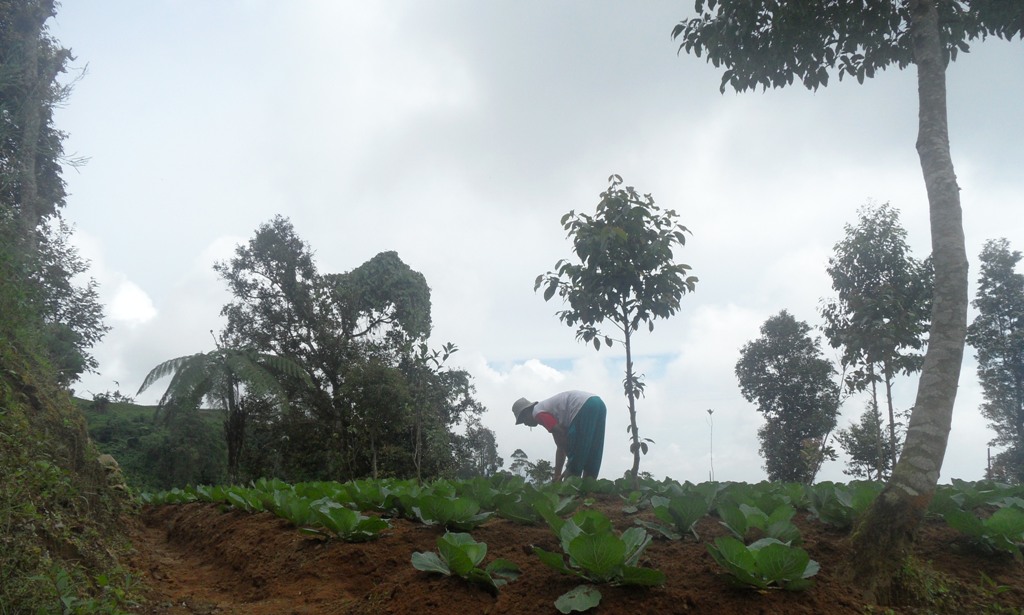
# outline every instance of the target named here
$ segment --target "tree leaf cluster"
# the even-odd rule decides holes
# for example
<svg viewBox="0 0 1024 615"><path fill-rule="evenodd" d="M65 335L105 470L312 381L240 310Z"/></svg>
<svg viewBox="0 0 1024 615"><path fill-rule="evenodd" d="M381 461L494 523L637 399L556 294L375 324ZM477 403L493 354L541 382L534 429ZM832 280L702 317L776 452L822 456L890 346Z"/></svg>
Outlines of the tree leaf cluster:
<svg viewBox="0 0 1024 615"><path fill-rule="evenodd" d="M48 21L56 15L55 3L37 0L14 0L0 4L0 241L4 253L0 260L0 273L19 289L7 298L18 305L2 305L7 319L23 318L55 368L60 384L66 387L77 381L83 373L98 368L90 349L110 330L104 323L96 279L86 278L89 262L81 256L70 240L73 230L63 217L67 194L61 167L77 163L63 155L65 134L54 125L53 112L67 99L74 82L62 83L58 80L73 59L71 52L50 35Z"/></svg>
<svg viewBox="0 0 1024 615"><path fill-rule="evenodd" d="M933 272L930 260L919 261L910 254L906 231L900 223L898 210L887 203L880 206L865 206L858 211L858 225L845 225L846 237L836 244L827 269L836 297L824 302L821 313L825 321L824 333L833 347L843 349L843 364L856 367L878 365L883 374L867 374L863 371L855 372L847 381L852 390L863 390L872 379L899 373L910 374L920 370L922 358L919 352L926 344L930 318Z"/></svg>
<svg viewBox="0 0 1024 615"><path fill-rule="evenodd" d="M672 29L672 37L680 42L679 51L705 58L716 67L724 67L720 88L723 93L727 85L738 92L755 89L780 88L798 83L811 90L828 85L831 76L855 78L859 83L892 65L902 70L915 61L910 38L911 3L891 0L870 0L854 3L841 0L824 0L820 2L751 2L747 0L695 0L696 16L680 22ZM937 2L940 43L945 62L955 60L959 52L969 52L971 41L993 36L1007 40L1020 35L1024 26L1024 10L1019 3L1005 0L944 0Z"/></svg>
<svg viewBox="0 0 1024 615"><path fill-rule="evenodd" d="M96 366L90 347L106 333L94 279L81 283L88 266L69 241L71 230L61 215L67 197L61 166L75 163L63 154L64 135L54 123L54 111L69 93L71 84L58 82L72 56L50 33L48 23L56 14L56 3L45 0L6 0L0 3L0 473L4 485L0 493L0 610L11 613L40 613L63 609L115 612L128 607L124 602L127 575L117 574L124 536L118 521L128 505L123 488L116 490L97 460L98 453L66 388Z"/></svg>
<svg viewBox="0 0 1024 615"><path fill-rule="evenodd" d="M553 271L537 277L534 290L544 287L544 299L549 300L558 294L570 307L558 313L560 320L570 327L578 327L577 336L581 341L593 343L599 349L602 342L610 347L616 339L602 333L598 327L607 320L624 335L626 331L637 331L643 322L652 330L654 320L674 315L679 308L682 295L695 290L697 278L688 274L692 267L674 261L674 247L684 246L688 229L677 222L676 211L659 209L650 194L641 195L631 186L622 187L622 177L613 174L608 190L600 194L600 200L593 215L571 211L562 217L561 223L572 243L579 262L561 259Z"/></svg>
<svg viewBox="0 0 1024 615"><path fill-rule="evenodd" d="M899 413L893 404L892 389L897 374L911 375L921 369L930 326L934 275L931 259L917 260L910 254L906 231L900 224L899 211L887 203L878 206L867 205L858 210L858 224L845 226L846 237L836 244L827 269L837 296L822 303L821 314L825 322L823 330L832 347L841 349L847 389L852 392L870 390L871 402L859 424L840 431L839 440L853 461L849 471L854 475L881 478L894 466L901 447ZM883 384L888 421L884 423L886 433L872 431L879 416L878 384Z"/></svg>

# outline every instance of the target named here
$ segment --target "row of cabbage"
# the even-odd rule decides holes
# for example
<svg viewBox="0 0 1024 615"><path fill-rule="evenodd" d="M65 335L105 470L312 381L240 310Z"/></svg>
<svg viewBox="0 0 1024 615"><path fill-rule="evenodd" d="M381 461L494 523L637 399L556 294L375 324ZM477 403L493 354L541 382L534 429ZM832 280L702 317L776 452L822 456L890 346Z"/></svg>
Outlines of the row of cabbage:
<svg viewBox="0 0 1024 615"><path fill-rule="evenodd" d="M564 612L587 609L601 599L594 584L659 585L665 578L659 571L639 566L639 558L655 535L671 540L700 540L696 522L712 514L729 532L706 545L710 555L740 584L758 588L779 587L796 591L807 587L819 567L801 547L802 539L792 519L801 510L823 522L841 529L850 528L882 489L881 483L862 481L846 483L821 482L810 486L788 483L686 482L576 479L538 487L504 474L491 478L425 483L392 479L288 484L281 481L261 479L246 486L200 486L142 495L144 504L211 502L252 512L268 511L287 519L302 531L352 541L372 540L390 526L388 519L403 518L446 528L435 553L414 553L412 562L418 569L463 577L495 591L519 573L514 563L498 559L481 568L487 545L474 541L469 532L494 516L522 524L547 524L559 539L562 554L533 549L543 563L562 573L580 577L585 583L560 598L556 605ZM929 513L943 519L981 549L1008 552L1020 560L1024 531L1024 490L988 481L974 482L956 481L938 488ZM618 534L604 515L590 507L596 494L617 494L627 515L649 509L655 519L637 517L634 526Z"/></svg>

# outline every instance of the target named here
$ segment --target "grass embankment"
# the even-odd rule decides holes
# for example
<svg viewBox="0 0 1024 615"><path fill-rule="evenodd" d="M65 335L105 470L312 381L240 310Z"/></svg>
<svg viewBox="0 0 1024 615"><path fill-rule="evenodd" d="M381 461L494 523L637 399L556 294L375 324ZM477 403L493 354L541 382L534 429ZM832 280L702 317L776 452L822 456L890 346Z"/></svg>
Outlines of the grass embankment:
<svg viewBox="0 0 1024 615"><path fill-rule="evenodd" d="M129 546L123 532L122 517L129 512L130 499L123 491L116 489L97 460L98 452L87 437L84 420L66 391L57 385L49 365L32 352L31 341L9 329L0 331L0 476L3 484L0 494L0 615L20 613L117 613L127 602L133 581L119 563Z"/></svg>

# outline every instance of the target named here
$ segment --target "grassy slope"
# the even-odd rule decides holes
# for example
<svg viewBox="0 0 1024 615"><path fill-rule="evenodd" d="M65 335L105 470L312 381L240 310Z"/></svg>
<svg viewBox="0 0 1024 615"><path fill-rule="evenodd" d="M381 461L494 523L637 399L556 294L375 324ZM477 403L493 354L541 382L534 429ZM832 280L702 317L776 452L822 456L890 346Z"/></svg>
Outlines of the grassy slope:
<svg viewBox="0 0 1024 615"><path fill-rule="evenodd" d="M131 505L125 493L112 487L97 460L98 453L87 437L84 420L66 391L57 386L50 367L32 351L31 338L10 329L0 328L0 476L4 477L0 495L0 614L51 612L115 612L124 599L130 578L120 570L119 559L128 547L120 521Z"/></svg>

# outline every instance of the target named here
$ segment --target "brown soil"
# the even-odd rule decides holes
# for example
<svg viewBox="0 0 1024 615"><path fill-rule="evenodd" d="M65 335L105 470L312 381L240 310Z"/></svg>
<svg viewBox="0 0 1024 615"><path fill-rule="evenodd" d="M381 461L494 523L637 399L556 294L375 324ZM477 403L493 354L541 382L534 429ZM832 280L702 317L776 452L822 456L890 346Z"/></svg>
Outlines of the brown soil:
<svg viewBox="0 0 1024 615"><path fill-rule="evenodd" d="M490 547L485 563L498 556L519 564L523 575L501 589L497 597L460 579L417 571L409 562L413 551L433 551L441 529L398 519L378 541L354 544L308 536L270 513L250 514L206 504L146 507L132 532L136 550L133 565L145 579L147 601L136 612L164 615L199 614L485 614L557 613L553 601L579 583L543 565L528 547L533 544L554 552L559 550L554 534L545 526L529 527L494 518L471 533ZM855 589L839 580L837 573L847 555L844 534L799 514L795 521L802 532L805 550L822 565L813 587L805 592L757 591L732 586L700 541L654 539L641 564L662 570L667 580L663 588L600 587L603 599L594 614L681 613L739 614L864 613L885 612L866 607ZM921 569L939 573L929 584L935 595L945 595L946 603L928 608L897 608L893 613L1012 613L1024 607L1024 567L1005 554L983 554L967 546L957 532L938 522L924 526L915 553ZM621 531L649 514L625 515L619 497L599 497L595 506L607 514ZM726 531L710 516L696 526L703 541L709 541ZM1001 587L988 586L982 573Z"/></svg>

